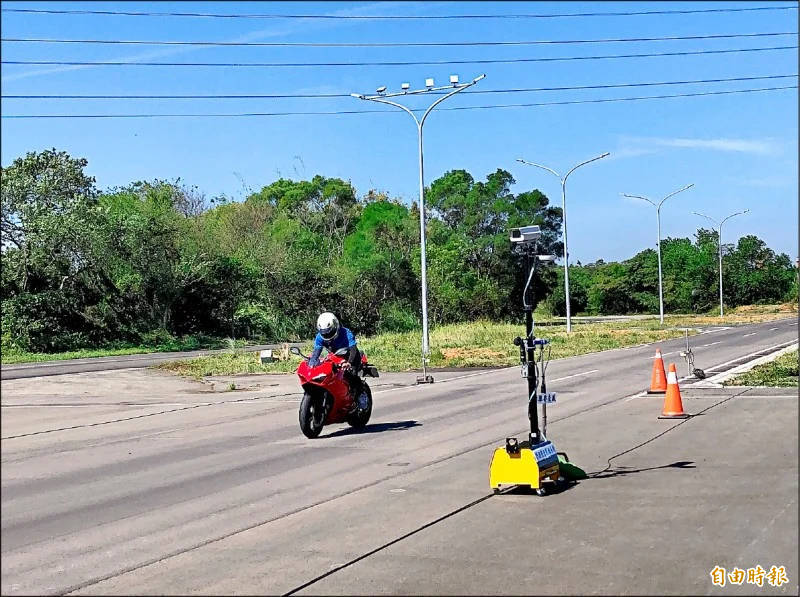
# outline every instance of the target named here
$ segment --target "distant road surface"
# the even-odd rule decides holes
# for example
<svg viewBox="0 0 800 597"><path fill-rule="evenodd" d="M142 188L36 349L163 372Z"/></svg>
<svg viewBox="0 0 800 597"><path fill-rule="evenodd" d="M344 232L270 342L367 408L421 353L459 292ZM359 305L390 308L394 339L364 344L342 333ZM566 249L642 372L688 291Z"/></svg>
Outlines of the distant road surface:
<svg viewBox="0 0 800 597"><path fill-rule="evenodd" d="M0 379L14 379L109 370L135 368L146 368L164 361L190 358L223 352L228 349L205 350L178 352L166 352L124 355L55 361L50 361L4 365L0 366ZM251 352L267 349L281 349L281 344L247 346L244 350ZM293 342L289 345L298 345Z"/></svg>

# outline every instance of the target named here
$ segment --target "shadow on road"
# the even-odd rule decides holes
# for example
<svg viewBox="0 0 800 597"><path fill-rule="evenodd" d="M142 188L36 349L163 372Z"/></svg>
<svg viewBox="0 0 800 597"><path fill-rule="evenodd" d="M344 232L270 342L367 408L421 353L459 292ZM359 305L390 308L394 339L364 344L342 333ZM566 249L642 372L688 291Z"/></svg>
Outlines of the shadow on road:
<svg viewBox="0 0 800 597"><path fill-rule="evenodd" d="M697 468L692 461L678 461L673 463L664 465L642 468L616 467L610 470L591 473L585 478L578 480L570 480L556 485L548 484L546 490L548 495L553 495L561 493L568 490L584 481L594 479L601 479L663 469L673 468L678 469L692 469ZM535 490L527 486L517 486L506 492L505 495L535 495Z"/></svg>
<svg viewBox="0 0 800 597"><path fill-rule="evenodd" d="M600 479L618 476L622 476L637 473L661 469L673 468L682 469L692 469L697 468L692 461L677 461L673 463L664 465L637 469L621 466L605 471L589 474L587 479Z"/></svg>
<svg viewBox="0 0 800 597"><path fill-rule="evenodd" d="M357 429L350 427L345 428L321 437L335 437L345 435L381 432L403 430L413 427L422 426L415 420L408 420L405 421L370 424L361 429Z"/></svg>
<svg viewBox="0 0 800 597"><path fill-rule="evenodd" d="M546 484L546 496L559 494L570 489L578 484L576 481L568 481L567 482L555 484L551 483ZM536 493L534 489L528 486L515 486L515 487L503 493L503 495L525 495L536 496Z"/></svg>

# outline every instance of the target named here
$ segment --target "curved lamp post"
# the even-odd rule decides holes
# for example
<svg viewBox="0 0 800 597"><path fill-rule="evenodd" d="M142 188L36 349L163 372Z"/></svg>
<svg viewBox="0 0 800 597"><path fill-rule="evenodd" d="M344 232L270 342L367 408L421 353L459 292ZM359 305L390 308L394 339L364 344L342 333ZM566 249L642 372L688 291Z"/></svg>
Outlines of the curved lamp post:
<svg viewBox="0 0 800 597"><path fill-rule="evenodd" d="M664 310L663 301L662 278L662 268L660 243L661 239L660 228L660 211L661 207L666 200L673 196L694 186L692 183L666 196L657 204L653 201L645 197L641 196L631 195L622 193L622 196L630 198L640 199L646 201L656 207L657 213L657 232L658 238L657 247L658 263L659 285L659 297L660 319L660 323L664 324Z"/></svg>
<svg viewBox="0 0 800 597"><path fill-rule="evenodd" d="M406 82L401 85L402 91L386 94L386 86L378 87L375 95L351 94L354 98L386 104L396 107L406 112L414 119L418 133L420 221L421 270L423 334L422 341L422 354L423 376L417 382L432 383L434 377L427 375L427 366L429 355L429 345L427 303L426 245L425 238L424 170L423 151L423 126L430 112L440 103L461 91L474 85L487 75L482 74L468 83L459 83L457 75L450 75L450 84L446 86L434 87L434 78L426 78L425 89L409 90L410 85ZM452 90L434 101L425 111L422 117L418 118L410 108L387 99L400 96L415 95L444 90Z"/></svg>
<svg viewBox="0 0 800 597"><path fill-rule="evenodd" d="M566 321L567 333L571 332L571 314L569 292L568 255L567 230L566 201L566 181L570 174L580 167L589 163L608 156L611 153L607 152L603 154L582 162L575 166L562 177L554 170L546 166L534 163L528 162L520 158L517 159L518 162L543 169L553 174L560 180L562 191L562 216L564 247L565 294L566 308Z"/></svg>
<svg viewBox="0 0 800 597"><path fill-rule="evenodd" d="M743 211L734 213L729 215L719 222L708 216L697 212L693 212L694 214L705 218L709 220L713 223L718 226L718 237L719 259L719 286L720 308L720 318L723 318L723 291L722 268L722 251L721 232L724 222L737 215L741 215L749 212L749 208Z"/></svg>

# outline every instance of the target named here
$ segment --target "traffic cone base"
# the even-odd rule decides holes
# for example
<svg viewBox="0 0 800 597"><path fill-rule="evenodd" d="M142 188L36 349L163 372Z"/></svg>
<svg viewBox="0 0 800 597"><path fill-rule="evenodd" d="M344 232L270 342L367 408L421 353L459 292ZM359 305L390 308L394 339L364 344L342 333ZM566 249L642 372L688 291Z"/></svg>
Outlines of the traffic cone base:
<svg viewBox="0 0 800 597"><path fill-rule="evenodd" d="M677 377L676 365L672 362L669 367L669 372L667 378L667 387L662 414L657 418L662 419L684 419L690 416L684 412Z"/></svg>
<svg viewBox="0 0 800 597"><path fill-rule="evenodd" d="M667 389L667 380L662 355L660 349L656 348L656 353L653 359L653 366L651 378L651 386L647 393L650 394L665 394Z"/></svg>

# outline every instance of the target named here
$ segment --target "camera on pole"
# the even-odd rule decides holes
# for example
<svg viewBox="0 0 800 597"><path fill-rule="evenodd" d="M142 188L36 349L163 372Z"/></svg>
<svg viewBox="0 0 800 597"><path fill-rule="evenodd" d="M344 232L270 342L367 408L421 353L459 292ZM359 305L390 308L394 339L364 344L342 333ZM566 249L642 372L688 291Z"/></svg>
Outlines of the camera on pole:
<svg viewBox="0 0 800 597"><path fill-rule="evenodd" d="M495 450L490 466L490 485L494 491L499 491L502 485L528 485L540 495L544 495L546 483L557 483L563 480L560 472L559 459L554 444L546 438L547 404L555 403L556 393L547 391L545 375L550 353L549 340L535 338L533 323L533 299L529 300L533 277L539 263L546 265L555 261L555 255L538 255L538 242L543 235L538 224L511 229L509 239L514 250L524 255L524 284L522 298L526 332L524 337L516 337L513 342L519 349L522 375L527 381L528 415L530 430L527 441L520 441L513 437L506 438L506 445ZM538 406L541 402L543 411L542 426L540 430ZM538 361L536 357L537 348L539 352Z"/></svg>
<svg viewBox="0 0 800 597"><path fill-rule="evenodd" d="M541 230L539 225L530 225L517 228L512 228L510 234L510 241L519 245L526 245L534 243L541 237Z"/></svg>

